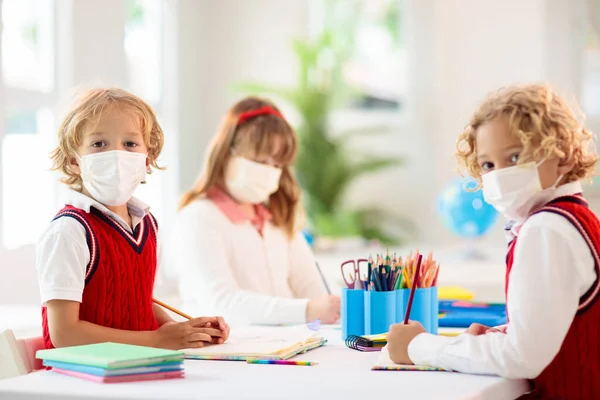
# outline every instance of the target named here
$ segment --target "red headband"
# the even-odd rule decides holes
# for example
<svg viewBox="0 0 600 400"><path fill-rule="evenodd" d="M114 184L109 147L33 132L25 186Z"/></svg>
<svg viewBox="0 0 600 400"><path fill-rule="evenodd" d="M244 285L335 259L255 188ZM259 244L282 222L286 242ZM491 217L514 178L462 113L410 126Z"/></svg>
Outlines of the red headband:
<svg viewBox="0 0 600 400"><path fill-rule="evenodd" d="M283 119L283 115L277 110L270 106L265 106L260 108L243 112L239 116L237 124L238 126L247 120L261 115L274 115L279 117Z"/></svg>

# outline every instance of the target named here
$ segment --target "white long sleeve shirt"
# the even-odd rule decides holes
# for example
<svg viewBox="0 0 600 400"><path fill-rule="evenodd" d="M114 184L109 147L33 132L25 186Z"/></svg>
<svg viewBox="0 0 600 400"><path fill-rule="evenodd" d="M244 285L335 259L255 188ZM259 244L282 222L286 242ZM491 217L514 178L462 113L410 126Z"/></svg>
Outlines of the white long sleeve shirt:
<svg viewBox="0 0 600 400"><path fill-rule="evenodd" d="M291 241L283 230L266 221L261 236L255 226L248 220L233 219L226 215L222 207L207 199L199 199L185 207L177 216L175 226L165 251L166 265L178 275L183 310L194 315L222 315L229 323L250 324L292 324L305 322L308 300L327 294L311 250L300 232Z"/></svg>
<svg viewBox="0 0 600 400"><path fill-rule="evenodd" d="M90 260L90 253L87 243L85 228L76 220L72 218L60 218L52 221L40 238L36 246L36 264L42 304L52 300L65 300L81 302L85 283L86 270ZM129 224L116 214L97 201L83 194L70 189L67 193L66 203L89 213L92 207L111 217L130 233L134 232ZM132 220L133 230L138 225L149 211L149 206L133 196L128 203L128 209ZM157 260L161 260L161 243L157 233ZM155 281L155 287L161 284L158 272Z"/></svg>
<svg viewBox="0 0 600 400"><path fill-rule="evenodd" d="M584 239L573 225L562 216L546 212L531 216L521 225L513 228L518 234L510 277L507 305L510 320L506 333L490 333L478 336L465 334L452 338L420 333L408 346L409 357L416 364L428 365L455 371L478 374L491 374L509 378L535 378L549 365L559 351L579 307L579 300L597 279L592 254ZM582 192L580 182L574 182L557 187L555 198Z"/></svg>

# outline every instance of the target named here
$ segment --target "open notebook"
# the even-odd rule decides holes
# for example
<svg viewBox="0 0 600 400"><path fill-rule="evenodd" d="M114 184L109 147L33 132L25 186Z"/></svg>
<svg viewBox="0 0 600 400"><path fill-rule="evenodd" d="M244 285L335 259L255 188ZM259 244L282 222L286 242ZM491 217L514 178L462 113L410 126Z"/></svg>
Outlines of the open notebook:
<svg viewBox="0 0 600 400"><path fill-rule="evenodd" d="M370 369L374 370L397 371L444 371L443 369L425 366L413 365L407 365L395 364L389 357L387 347L384 347L381 351L378 359L375 365Z"/></svg>
<svg viewBox="0 0 600 400"><path fill-rule="evenodd" d="M286 360L296 355L321 346L327 342L318 332L310 329L307 325L297 326L276 327L264 326L251 326L232 330L231 334L226 343L197 349L188 349L184 350L186 358L194 359L244 361L250 359L277 360Z"/></svg>

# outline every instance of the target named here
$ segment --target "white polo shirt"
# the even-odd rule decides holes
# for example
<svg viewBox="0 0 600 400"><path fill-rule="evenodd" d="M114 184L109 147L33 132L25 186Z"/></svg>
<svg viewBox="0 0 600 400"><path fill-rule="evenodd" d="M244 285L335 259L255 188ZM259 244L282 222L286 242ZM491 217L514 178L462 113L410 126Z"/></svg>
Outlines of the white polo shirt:
<svg viewBox="0 0 600 400"><path fill-rule="evenodd" d="M584 238L566 218L550 212L541 212L530 217L523 224L517 224L511 229L519 236L515 246L507 303L510 319L506 333L490 333L478 336L463 334L455 338L423 334L418 335L408 346L409 358L416 364L428 365L461 372L477 374L491 374L509 378L535 378L549 365L559 351L578 310L580 298L590 289L596 278L594 259ZM582 193L582 188L578 181L558 187L553 198Z"/></svg>
<svg viewBox="0 0 600 400"><path fill-rule="evenodd" d="M72 218L59 218L52 221L39 240L36 247L36 264L42 304L50 300L67 300L81 302L85 281L86 270L90 260L90 252L87 244L85 228L76 220ZM80 209L88 213L92 207L114 219L129 232L133 232L132 228L121 217L90 197L70 189L67 193L66 204ZM128 209L132 220L133 230L139 224L149 211L149 206L137 199L132 197L128 203ZM160 240L157 235L157 260L160 260L161 252ZM155 287L159 284L158 271Z"/></svg>
<svg viewBox="0 0 600 400"><path fill-rule="evenodd" d="M266 220L262 229L262 237L256 226L248 219L234 218L230 211L227 216L224 211L235 207L233 200L220 196L217 203L205 198L194 201L179 212L176 218L175 227L168 241L169 245L165 250L165 265L179 276L183 310L194 315L222 315L229 323L250 324L293 324L306 322L306 310L309 299L327 294L323 281L317 269L314 256L303 235L299 233L290 241L284 231Z"/></svg>

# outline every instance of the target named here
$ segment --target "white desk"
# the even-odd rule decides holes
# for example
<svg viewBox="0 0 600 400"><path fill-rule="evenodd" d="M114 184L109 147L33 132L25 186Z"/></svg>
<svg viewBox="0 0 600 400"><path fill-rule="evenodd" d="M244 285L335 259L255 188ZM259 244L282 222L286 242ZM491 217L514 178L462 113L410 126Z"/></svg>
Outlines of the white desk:
<svg viewBox="0 0 600 400"><path fill-rule="evenodd" d="M325 346L298 357L305 360L317 361L320 365L310 367L267 365L250 365L240 362L186 360L186 378L178 380L104 385L56 374L51 371L42 371L0 382L0 400L14 400L137 399L232 399L249 398L272 399L364 399L376 396L380 399L393 399L401 397L405 399L433 400L476 399L494 400L515 399L527 390L526 381L440 372L409 372L371 371L370 367L377 359L379 353L363 353L346 348L339 339L340 330L326 332L331 341Z"/></svg>

